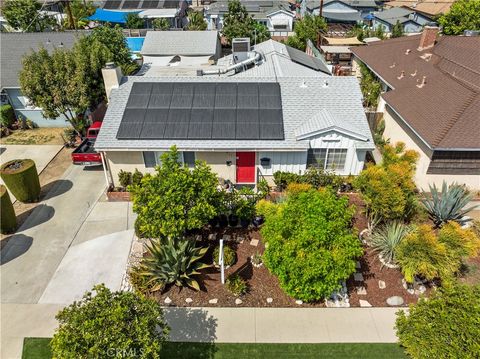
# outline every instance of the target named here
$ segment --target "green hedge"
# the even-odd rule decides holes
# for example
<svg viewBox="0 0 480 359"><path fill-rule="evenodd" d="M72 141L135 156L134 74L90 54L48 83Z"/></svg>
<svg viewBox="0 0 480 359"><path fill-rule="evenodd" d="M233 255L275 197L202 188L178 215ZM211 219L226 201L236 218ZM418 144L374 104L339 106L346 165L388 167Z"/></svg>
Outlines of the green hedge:
<svg viewBox="0 0 480 359"><path fill-rule="evenodd" d="M17 225L15 212L8 192L4 185L0 185L0 200L1 204L0 227L0 233L9 233L15 230Z"/></svg>
<svg viewBox="0 0 480 359"><path fill-rule="evenodd" d="M7 104L0 106L0 118L1 124L7 127L10 127L15 121L15 114L13 109L11 105Z"/></svg>
<svg viewBox="0 0 480 359"><path fill-rule="evenodd" d="M17 199L22 202L34 202L39 199L40 191L41 190L40 186L38 173L34 161L29 159L17 160L19 159L7 162L0 167L0 175L7 187ZM20 168L11 168L16 163L20 163Z"/></svg>

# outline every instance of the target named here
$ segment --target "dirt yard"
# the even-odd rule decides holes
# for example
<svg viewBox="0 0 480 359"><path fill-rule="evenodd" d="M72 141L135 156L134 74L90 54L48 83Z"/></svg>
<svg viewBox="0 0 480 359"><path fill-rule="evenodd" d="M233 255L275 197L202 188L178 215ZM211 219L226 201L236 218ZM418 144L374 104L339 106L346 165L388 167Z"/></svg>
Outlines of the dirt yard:
<svg viewBox="0 0 480 359"><path fill-rule="evenodd" d="M16 145L28 145L51 144L64 144L62 137L65 128L37 128L30 130L17 130L11 131L10 135L0 138L0 144Z"/></svg>

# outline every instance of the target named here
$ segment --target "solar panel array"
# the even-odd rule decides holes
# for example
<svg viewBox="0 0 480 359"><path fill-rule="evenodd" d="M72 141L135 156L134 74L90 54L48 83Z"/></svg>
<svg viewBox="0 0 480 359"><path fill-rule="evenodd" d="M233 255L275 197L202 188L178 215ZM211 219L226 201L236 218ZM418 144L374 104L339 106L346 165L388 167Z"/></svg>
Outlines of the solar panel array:
<svg viewBox="0 0 480 359"><path fill-rule="evenodd" d="M321 60L315 57L309 55L304 52L291 47L287 46L287 51L292 61L293 61L317 71L323 71L328 73L328 70Z"/></svg>
<svg viewBox="0 0 480 359"><path fill-rule="evenodd" d="M120 0L107 0L104 5L103 8L106 9L117 9L119 8L122 1Z"/></svg>
<svg viewBox="0 0 480 359"><path fill-rule="evenodd" d="M108 0L104 2L103 8L109 10L115 10L120 9L124 10L143 9L158 9L156 8L165 9L174 9L180 7L180 0L118 0Z"/></svg>
<svg viewBox="0 0 480 359"><path fill-rule="evenodd" d="M278 83L157 83L135 82L132 87L130 94L117 135L117 139L171 139L199 140L284 140L283 120L280 87Z"/></svg>

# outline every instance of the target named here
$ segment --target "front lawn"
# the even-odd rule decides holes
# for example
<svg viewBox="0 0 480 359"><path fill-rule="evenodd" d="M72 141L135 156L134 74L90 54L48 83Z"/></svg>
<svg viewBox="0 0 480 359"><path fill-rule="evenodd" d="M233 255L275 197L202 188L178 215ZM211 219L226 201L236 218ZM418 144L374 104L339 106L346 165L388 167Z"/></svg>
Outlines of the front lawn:
<svg viewBox="0 0 480 359"><path fill-rule="evenodd" d="M368 343L324 344L233 344L220 343L218 344L202 343L177 343L169 342L162 349L161 358L186 358L190 359L203 358L260 358L264 359L273 358L334 358L338 359L345 358L388 358L392 359L397 358L406 358L401 347L396 344L372 344ZM51 354L48 346L50 339L46 338L26 338L24 341L23 354L22 359L44 359L51 358Z"/></svg>

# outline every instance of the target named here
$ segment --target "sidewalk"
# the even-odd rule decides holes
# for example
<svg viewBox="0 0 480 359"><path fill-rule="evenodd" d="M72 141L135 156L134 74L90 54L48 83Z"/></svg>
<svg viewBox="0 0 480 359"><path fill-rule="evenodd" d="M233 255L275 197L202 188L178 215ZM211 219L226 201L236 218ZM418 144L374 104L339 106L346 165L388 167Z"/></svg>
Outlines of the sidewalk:
<svg viewBox="0 0 480 359"><path fill-rule="evenodd" d="M250 343L388 343L397 341L394 330L395 313L399 308L165 308L165 317L171 328L170 340L186 342ZM63 306L56 304L10 304L2 303L1 308L1 327L4 331L8 328L7 332L2 333L1 358L8 359L21 358L23 337L52 337L57 324L54 316Z"/></svg>

